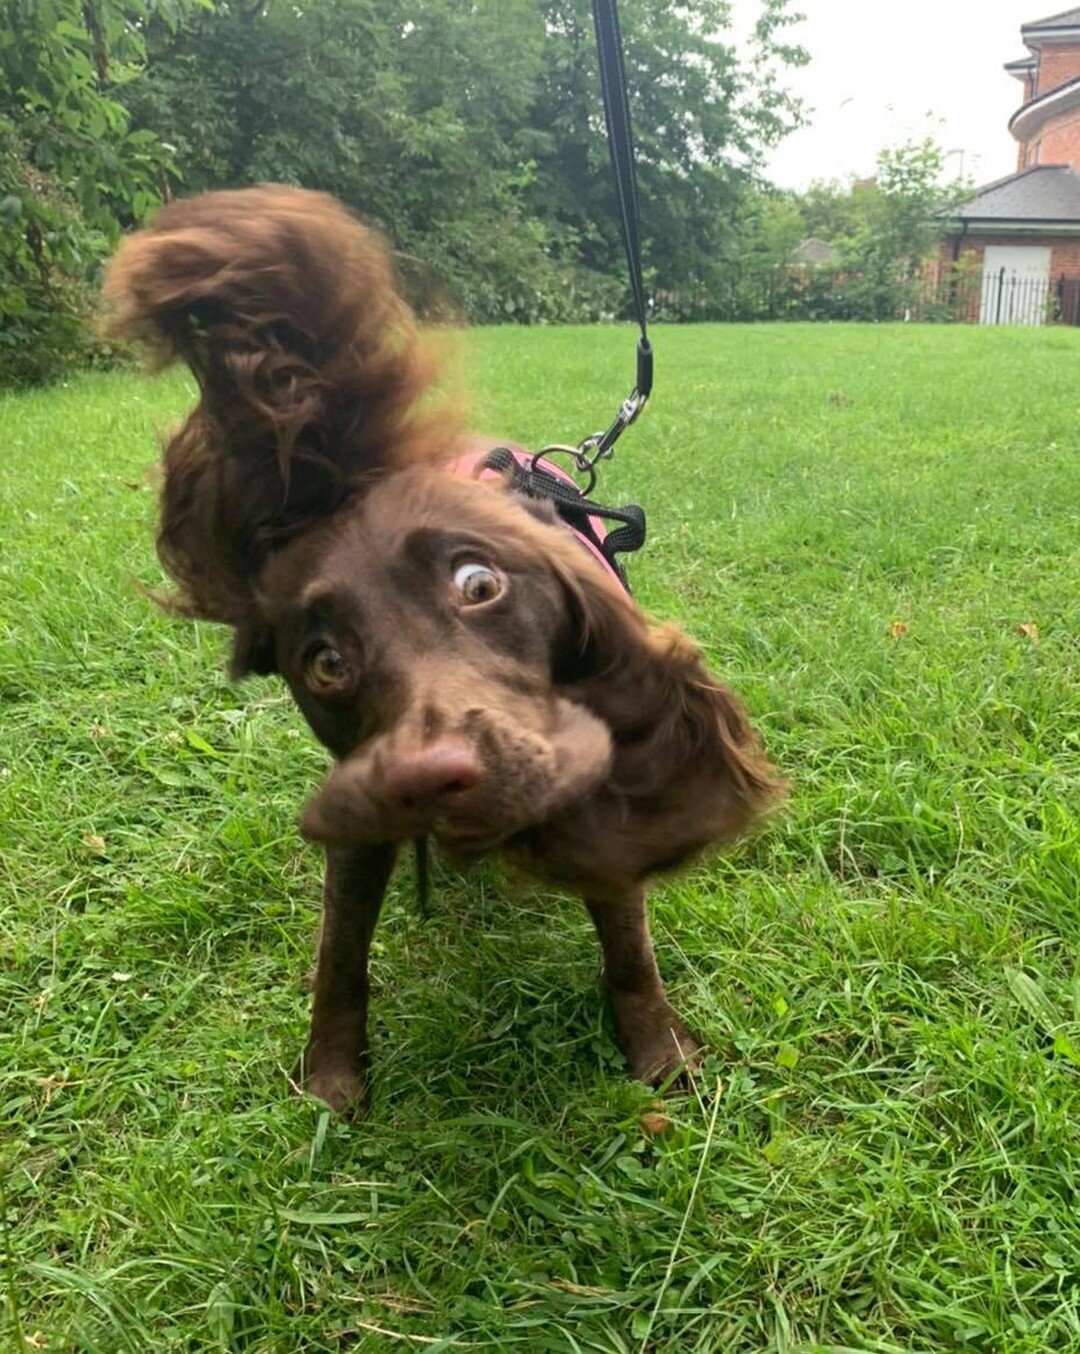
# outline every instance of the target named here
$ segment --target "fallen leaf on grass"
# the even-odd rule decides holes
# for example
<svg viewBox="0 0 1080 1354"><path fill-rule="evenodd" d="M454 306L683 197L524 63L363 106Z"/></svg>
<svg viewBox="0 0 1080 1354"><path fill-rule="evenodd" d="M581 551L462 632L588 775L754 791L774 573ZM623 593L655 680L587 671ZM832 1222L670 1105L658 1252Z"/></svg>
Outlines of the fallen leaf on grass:
<svg viewBox="0 0 1080 1354"><path fill-rule="evenodd" d="M105 856L107 849L106 842L100 835L92 833L84 833L82 839L84 846L93 854L99 856Z"/></svg>
<svg viewBox="0 0 1080 1354"><path fill-rule="evenodd" d="M647 1136L654 1137L666 1133L671 1127L671 1120L667 1115L659 1111L652 1110L643 1114L640 1121L640 1127Z"/></svg>
<svg viewBox="0 0 1080 1354"><path fill-rule="evenodd" d="M46 1109L50 1106L54 1093L59 1090L65 1089L76 1084L74 1081L50 1077L35 1077L35 1083L44 1093L44 1100Z"/></svg>
<svg viewBox="0 0 1080 1354"><path fill-rule="evenodd" d="M909 630L909 626L907 622L900 620L896 620L891 623L890 632L892 638L896 639L906 634Z"/></svg>
<svg viewBox="0 0 1080 1354"><path fill-rule="evenodd" d="M1016 631L1029 639L1032 645L1037 645L1039 641L1039 634L1037 625L1034 623L1021 623L1016 626Z"/></svg>

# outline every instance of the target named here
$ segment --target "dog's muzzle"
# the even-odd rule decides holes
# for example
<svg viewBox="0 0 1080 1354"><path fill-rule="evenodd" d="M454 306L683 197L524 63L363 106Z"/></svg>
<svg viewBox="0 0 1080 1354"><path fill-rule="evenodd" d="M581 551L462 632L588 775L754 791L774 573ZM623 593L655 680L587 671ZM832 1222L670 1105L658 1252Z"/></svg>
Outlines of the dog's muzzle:
<svg viewBox="0 0 1080 1354"><path fill-rule="evenodd" d="M613 752L608 727L582 707L558 698L550 704L542 730L530 729L504 715L472 709L459 723L459 729L424 741L394 730L341 761L303 813L302 830L312 840L341 845L405 840L430 835L465 850L487 848L528 826L532 826L594 789L608 772Z"/></svg>

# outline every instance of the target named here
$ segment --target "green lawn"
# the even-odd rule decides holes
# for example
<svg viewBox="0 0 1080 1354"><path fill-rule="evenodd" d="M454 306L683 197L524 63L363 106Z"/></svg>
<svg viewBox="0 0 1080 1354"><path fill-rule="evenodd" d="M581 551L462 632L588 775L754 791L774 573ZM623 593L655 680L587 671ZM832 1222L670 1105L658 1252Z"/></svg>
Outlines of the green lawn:
<svg viewBox="0 0 1080 1354"><path fill-rule="evenodd" d="M366 1124L350 1127L289 1094L285 1075L303 1041L320 861L295 833L296 811L326 763L275 682L226 683L223 635L156 615L131 584L159 579L151 542L153 440L191 397L178 376L154 385L119 373L0 402L0 1171L2 1350L266 1352L467 1348L551 1351L1080 1351L1080 332L796 326L661 330L655 404L602 479L601 496L645 503L652 537L631 572L644 604L685 624L747 700L794 787L790 807L756 843L656 890L652 915L661 965L676 1001L714 1050L694 1095L667 1100L668 1132L645 1136L649 1091L624 1080L599 996L597 950L585 912L569 899L508 890L494 872L440 880L432 920L420 921L405 875L385 911L373 959L374 1108ZM482 331L469 339L478 425L529 442L575 439L608 419L633 368L629 330Z"/></svg>

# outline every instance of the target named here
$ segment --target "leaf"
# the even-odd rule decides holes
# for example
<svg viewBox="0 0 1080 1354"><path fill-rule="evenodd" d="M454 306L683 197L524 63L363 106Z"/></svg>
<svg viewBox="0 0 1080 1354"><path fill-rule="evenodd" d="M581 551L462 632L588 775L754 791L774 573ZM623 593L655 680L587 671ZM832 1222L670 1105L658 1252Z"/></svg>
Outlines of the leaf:
<svg viewBox="0 0 1080 1354"><path fill-rule="evenodd" d="M672 1125L671 1119L664 1113L657 1111L648 1111L642 1115L640 1122L641 1129L649 1137L659 1136L669 1131Z"/></svg>
<svg viewBox="0 0 1080 1354"><path fill-rule="evenodd" d="M1037 1023L1046 1035L1053 1035L1062 1022L1058 1013L1048 998L1031 976L1021 969L1006 967L1005 974L1007 983L1017 1001Z"/></svg>
<svg viewBox="0 0 1080 1354"><path fill-rule="evenodd" d="M909 627L907 622L900 620L894 620L891 625L890 630L892 638L897 639L908 633Z"/></svg>
<svg viewBox="0 0 1080 1354"><path fill-rule="evenodd" d="M189 789L198 782L192 775L165 767L151 766L146 767L149 773L157 782L170 788L181 789Z"/></svg>
<svg viewBox="0 0 1080 1354"><path fill-rule="evenodd" d="M787 1070L794 1070L797 1066L800 1059L799 1051L792 1045L788 1043L781 1043L776 1054L776 1062L778 1066Z"/></svg>
<svg viewBox="0 0 1080 1354"><path fill-rule="evenodd" d="M1059 1031L1054 1034L1053 1047L1055 1053L1064 1057L1076 1066L1080 1066L1080 1052L1063 1032Z"/></svg>
<svg viewBox="0 0 1080 1354"><path fill-rule="evenodd" d="M1032 622L1027 623L1021 623L1016 626L1016 631L1028 638L1033 646L1039 644L1039 634L1037 625Z"/></svg>
<svg viewBox="0 0 1080 1354"><path fill-rule="evenodd" d="M304 1225L315 1226L352 1225L371 1222L371 1214L355 1212L310 1212L282 1209L278 1215L285 1220Z"/></svg>
<svg viewBox="0 0 1080 1354"><path fill-rule="evenodd" d="M205 739L193 730L185 730L185 740L189 747L210 757L220 760L224 759L223 754L215 748Z"/></svg>
<svg viewBox="0 0 1080 1354"><path fill-rule="evenodd" d="M232 1346L232 1335L235 1319L236 1305L232 1290L226 1282L222 1281L211 1292L207 1300L207 1321L213 1336L222 1346L228 1348Z"/></svg>

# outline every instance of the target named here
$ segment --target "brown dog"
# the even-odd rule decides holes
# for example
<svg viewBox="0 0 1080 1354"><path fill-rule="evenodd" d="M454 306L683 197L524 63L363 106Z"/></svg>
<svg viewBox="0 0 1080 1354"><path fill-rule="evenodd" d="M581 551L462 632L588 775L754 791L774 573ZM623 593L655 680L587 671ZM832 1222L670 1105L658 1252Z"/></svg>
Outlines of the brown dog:
<svg viewBox="0 0 1080 1354"><path fill-rule="evenodd" d="M778 784L735 697L710 677L693 645L677 629L651 624L599 562L544 508L498 484L450 476L444 466L474 445L429 395L433 378L379 241L327 196L291 188L265 187L206 195L170 205L122 247L105 282L113 332L149 341L167 358L182 357L198 379L201 400L166 448L159 554L180 589L172 607L234 628L232 674L279 672L337 765L303 815L303 830L326 847L326 882L310 1034L300 1068L304 1086L337 1110L362 1106L370 940L399 843L428 834L461 859L495 850L583 896L598 931L621 1046L635 1077L661 1082L690 1059L698 1044L667 1001L649 939L643 887L647 877L747 828L774 799Z"/></svg>

